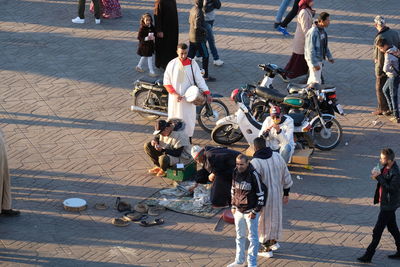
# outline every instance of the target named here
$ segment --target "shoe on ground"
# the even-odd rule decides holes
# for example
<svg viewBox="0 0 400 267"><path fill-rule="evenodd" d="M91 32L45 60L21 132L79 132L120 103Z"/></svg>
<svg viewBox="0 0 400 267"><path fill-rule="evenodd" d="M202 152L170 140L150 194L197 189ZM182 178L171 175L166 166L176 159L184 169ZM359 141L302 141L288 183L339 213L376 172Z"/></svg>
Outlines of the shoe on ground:
<svg viewBox="0 0 400 267"><path fill-rule="evenodd" d="M221 66L225 63L220 59L216 60L214 60L213 63L215 66Z"/></svg>
<svg viewBox="0 0 400 267"><path fill-rule="evenodd" d="M269 248L273 251L275 251L279 249L280 247L280 245L277 241L276 243L271 245Z"/></svg>
<svg viewBox="0 0 400 267"><path fill-rule="evenodd" d="M101 20L99 19L95 19L95 24L100 24L101 22Z"/></svg>
<svg viewBox="0 0 400 267"><path fill-rule="evenodd" d="M380 110L376 110L370 113L373 115L377 115L375 116L382 115L383 115L383 112Z"/></svg>
<svg viewBox="0 0 400 267"><path fill-rule="evenodd" d="M388 258L393 259L399 259L400 261L400 251L396 252L395 254L389 255L388 254Z"/></svg>
<svg viewBox="0 0 400 267"><path fill-rule="evenodd" d="M202 57L199 57L195 56L194 59L195 61L202 62Z"/></svg>
<svg viewBox="0 0 400 267"><path fill-rule="evenodd" d="M389 120L395 123L399 123L399 118L398 118L394 116L390 118L389 119Z"/></svg>
<svg viewBox="0 0 400 267"><path fill-rule="evenodd" d="M148 75L151 77L157 77L158 75L158 74L151 72L150 71Z"/></svg>
<svg viewBox="0 0 400 267"><path fill-rule="evenodd" d="M382 111L383 115L388 116L393 114L392 111L388 110L383 112Z"/></svg>
<svg viewBox="0 0 400 267"><path fill-rule="evenodd" d="M20 211L11 209L7 210L2 209L1 211L1 215L4 216L10 216L8 217L18 216L20 215Z"/></svg>
<svg viewBox="0 0 400 267"><path fill-rule="evenodd" d="M370 256L366 254L364 254L364 255L356 259L359 261L365 263L370 263L372 259L372 256Z"/></svg>
<svg viewBox="0 0 400 267"><path fill-rule="evenodd" d="M262 246L261 244L258 252L258 255L262 257L269 258L273 257L273 253L271 249L262 244Z"/></svg>
<svg viewBox="0 0 400 267"><path fill-rule="evenodd" d="M160 167L157 166L153 167L154 168L148 170L148 173L152 174L156 174L162 169Z"/></svg>
<svg viewBox="0 0 400 267"><path fill-rule="evenodd" d="M144 71L141 67L137 66L136 65L135 69L138 73L139 72L143 73Z"/></svg>
<svg viewBox="0 0 400 267"><path fill-rule="evenodd" d="M229 267L245 267L246 265L246 263L239 264L239 263L234 262L226 266Z"/></svg>
<svg viewBox="0 0 400 267"><path fill-rule="evenodd" d="M216 80L216 78L210 76L206 78L203 79L207 82L215 82Z"/></svg>
<svg viewBox="0 0 400 267"><path fill-rule="evenodd" d="M276 22L274 24L274 29L277 29L280 25L280 23Z"/></svg>
<svg viewBox="0 0 400 267"><path fill-rule="evenodd" d="M287 30L287 29L281 26L278 26L277 29L277 31L281 32L284 36L290 36L290 34Z"/></svg>
<svg viewBox="0 0 400 267"><path fill-rule="evenodd" d="M160 170L156 175L156 176L161 177L165 177L166 176L166 172L161 169Z"/></svg>
<svg viewBox="0 0 400 267"><path fill-rule="evenodd" d="M80 17L77 17L71 20L73 24L74 23L81 24L85 23L85 19L81 19Z"/></svg>

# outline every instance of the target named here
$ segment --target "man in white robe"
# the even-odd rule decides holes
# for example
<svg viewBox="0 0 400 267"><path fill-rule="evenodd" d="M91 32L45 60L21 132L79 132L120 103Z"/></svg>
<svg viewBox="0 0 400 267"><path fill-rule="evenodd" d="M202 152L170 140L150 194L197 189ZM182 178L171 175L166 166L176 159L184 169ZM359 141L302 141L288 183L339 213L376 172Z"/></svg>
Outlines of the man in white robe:
<svg viewBox="0 0 400 267"><path fill-rule="evenodd" d="M211 101L210 92L202 75L198 64L193 60L187 57L188 51L188 46L183 43L178 44L177 52L178 57L169 62L165 70L163 82L165 87L169 93L168 104L168 119L178 118L183 120L186 126L185 131L191 140L193 135L196 121L196 107L194 104L187 102L184 96L188 88L193 85L197 86L203 94L207 96L207 101Z"/></svg>
<svg viewBox="0 0 400 267"><path fill-rule="evenodd" d="M261 180L264 182L268 189L268 194L265 207L261 211L258 230L259 232L259 240L261 244L258 255L266 257L273 257L272 251L278 249L280 246L277 240L281 239L282 233L282 203L287 204L289 200L289 192L293 182L285 161L279 153L273 151L268 147L266 147L266 140L262 137L257 137L254 141L254 146L255 152L251 161L251 163L255 169L261 176Z"/></svg>

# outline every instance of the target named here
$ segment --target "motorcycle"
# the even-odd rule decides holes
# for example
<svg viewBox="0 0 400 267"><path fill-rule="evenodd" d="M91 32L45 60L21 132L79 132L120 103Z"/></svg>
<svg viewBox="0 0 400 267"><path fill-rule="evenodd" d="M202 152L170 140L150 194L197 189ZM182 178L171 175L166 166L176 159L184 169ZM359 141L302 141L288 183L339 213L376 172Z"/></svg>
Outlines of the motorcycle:
<svg viewBox="0 0 400 267"><path fill-rule="evenodd" d="M248 85L244 88L234 90L231 97L239 107L235 114L224 118L218 121L216 126L211 133L212 140L218 144L229 145L239 141L244 137L249 144L252 144L254 139L258 136L262 125L253 115L250 106L250 95L257 94L270 101L275 101L290 110L287 114L294 120L294 137L303 145L314 146L321 150L330 150L337 146L340 142L342 137L342 129L339 123L332 114L322 112L327 110L337 112L343 115L343 110L339 104L334 105L336 97L336 88L324 89L319 88L319 84L315 84L314 87L295 88L297 91L285 96L276 94L277 91L263 87L261 88ZM256 90L262 90L263 94Z"/></svg>
<svg viewBox="0 0 400 267"><path fill-rule="evenodd" d="M155 120L162 116L167 117L168 103L168 93L163 84L162 80L151 81L139 79L134 84L134 88L130 94L133 98L133 102L131 106L131 111L139 112L139 115L148 120ZM226 105L221 100L215 99L223 96L216 94L212 94L212 102L196 107L197 121L201 128L207 132L211 132L218 120L229 115L229 111Z"/></svg>

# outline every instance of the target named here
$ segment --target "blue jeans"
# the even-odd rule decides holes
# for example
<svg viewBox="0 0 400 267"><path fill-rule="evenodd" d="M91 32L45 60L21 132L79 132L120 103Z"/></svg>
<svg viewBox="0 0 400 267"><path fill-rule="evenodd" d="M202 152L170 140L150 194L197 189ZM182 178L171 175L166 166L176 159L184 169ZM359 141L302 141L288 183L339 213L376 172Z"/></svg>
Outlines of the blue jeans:
<svg viewBox="0 0 400 267"><path fill-rule="evenodd" d="M282 157L285 161L287 164L290 161L292 149L291 145L288 144L283 147L281 147L279 152Z"/></svg>
<svg viewBox="0 0 400 267"><path fill-rule="evenodd" d="M205 42L198 43L194 43L190 42L189 47L188 57L193 59L197 52L199 52L201 57L202 57L202 67L204 71L205 72L203 76L204 78L208 78L208 70L209 56L207 47Z"/></svg>
<svg viewBox="0 0 400 267"><path fill-rule="evenodd" d="M388 77L382 89L383 92L387 100L388 106L389 106L389 110L393 112L393 115L397 118L399 118L398 99L398 90L400 78L399 74L395 77Z"/></svg>
<svg viewBox="0 0 400 267"><path fill-rule="evenodd" d="M218 60L219 58L218 52L216 47L215 42L213 31L212 27L213 29L214 20L210 21L205 21L205 28L207 32L207 41L212 55L214 60ZM200 53L198 51L195 56L200 57Z"/></svg>
<svg viewBox="0 0 400 267"><path fill-rule="evenodd" d="M246 234L246 227L248 230L248 237L250 244L249 244L247 260L248 264L248 267L252 267L257 266L257 258L259 246L258 235L258 228L259 212L254 219L250 219L248 214L244 214L236 210L234 215L236 234L236 253L235 262L242 265L245 261L245 256Z"/></svg>
<svg viewBox="0 0 400 267"><path fill-rule="evenodd" d="M276 23L280 23L282 20L282 18L285 12L291 1L292 0L282 0L282 1L278 10L275 20Z"/></svg>

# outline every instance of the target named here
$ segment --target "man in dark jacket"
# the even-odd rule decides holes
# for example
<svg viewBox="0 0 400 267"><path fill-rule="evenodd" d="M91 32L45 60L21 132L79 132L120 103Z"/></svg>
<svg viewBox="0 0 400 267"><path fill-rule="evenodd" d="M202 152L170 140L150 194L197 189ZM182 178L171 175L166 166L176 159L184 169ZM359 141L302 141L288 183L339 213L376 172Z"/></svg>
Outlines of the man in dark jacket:
<svg viewBox="0 0 400 267"><path fill-rule="evenodd" d="M189 48L188 57L192 59L195 57L197 50L202 58L202 67L204 71L204 75L203 76L205 80L210 82L215 80L215 78L209 77L208 73L208 69L209 57L208 50L206 46L207 36L207 31L205 27L205 20L203 10L203 0L194 0L194 7L190 10L189 21L190 26L189 31L189 41L190 43Z"/></svg>
<svg viewBox="0 0 400 267"><path fill-rule="evenodd" d="M258 225L259 213L261 209L265 204L266 198L262 189L260 175L255 170L245 155L239 154L236 158L236 167L233 173L233 178L231 191L232 199L232 214L234 215L236 234L236 254L235 261L227 267L242 266L245 262L246 229L249 229L248 237L250 244L249 244L247 260L248 266L257 266L257 257L259 244L258 241Z"/></svg>
<svg viewBox="0 0 400 267"><path fill-rule="evenodd" d="M392 149L386 148L381 150L380 158L380 162L383 168L379 170L374 168L372 172L372 178L378 181L377 187L375 193L374 200L374 204L380 203L380 211L377 222L373 230L372 240L365 253L363 256L357 259L361 262L370 262L380 241L384 229L387 227L389 231L394 238L397 249L396 253L387 257L394 259L400 259L400 233L396 221L395 211L400 205L400 173L399 168L395 161L395 155Z"/></svg>
<svg viewBox="0 0 400 267"><path fill-rule="evenodd" d="M387 26L385 20L382 16L376 16L374 20L375 24L375 27L378 31L374 41L374 47L373 53L375 65L376 87L376 92L378 107L376 111L372 112L372 114L377 115L382 115L389 111L387 101L383 93L382 89L387 79L387 77L383 71L384 61L384 53L380 51L376 44L379 39L383 39L387 40L390 46L395 45L398 49L400 46L400 39L398 33Z"/></svg>
<svg viewBox="0 0 400 267"><path fill-rule="evenodd" d="M217 147L207 146L203 148L196 145L192 147L191 154L195 161L204 167L196 173L196 182L204 184L212 181L210 200L214 207L227 207L231 202L232 173L236 165L236 157L240 154L239 152L222 147Z"/></svg>

